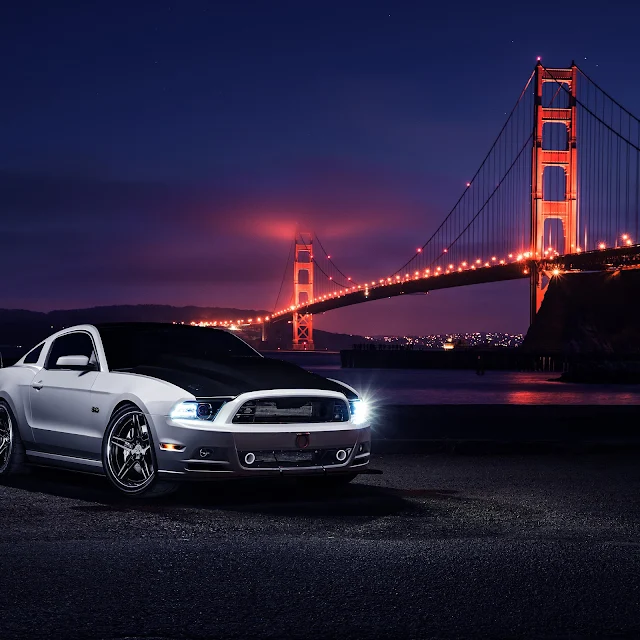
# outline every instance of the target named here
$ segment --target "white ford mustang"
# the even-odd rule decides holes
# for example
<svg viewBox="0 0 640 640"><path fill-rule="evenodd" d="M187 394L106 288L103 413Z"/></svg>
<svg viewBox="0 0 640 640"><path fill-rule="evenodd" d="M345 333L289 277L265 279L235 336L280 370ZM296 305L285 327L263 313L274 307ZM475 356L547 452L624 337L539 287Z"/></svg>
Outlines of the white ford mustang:
<svg viewBox="0 0 640 640"><path fill-rule="evenodd" d="M370 433L366 404L349 385L318 376L287 362L265 358L236 336L222 330L170 324L125 323L75 326L52 335L11 366L0 370L0 477L20 471L27 464L51 465L104 474L115 488L126 495L161 495L175 489L177 480L277 475L292 475L322 483L347 482L366 469L370 455Z"/></svg>

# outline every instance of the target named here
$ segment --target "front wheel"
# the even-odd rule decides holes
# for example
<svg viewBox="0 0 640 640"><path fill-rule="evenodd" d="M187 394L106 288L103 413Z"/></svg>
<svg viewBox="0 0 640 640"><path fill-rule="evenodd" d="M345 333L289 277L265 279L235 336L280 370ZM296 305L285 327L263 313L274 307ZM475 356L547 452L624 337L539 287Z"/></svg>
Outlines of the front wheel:
<svg viewBox="0 0 640 640"><path fill-rule="evenodd" d="M175 492L177 484L159 480L156 459L151 431L144 413L135 405L126 405L114 413L107 428L103 444L103 464L108 479L119 492L130 497L156 497Z"/></svg>
<svg viewBox="0 0 640 640"><path fill-rule="evenodd" d="M16 420L8 404L4 401L0 401L0 477L6 477L10 475L14 475L25 471L26 457L24 445L21 438Z"/></svg>

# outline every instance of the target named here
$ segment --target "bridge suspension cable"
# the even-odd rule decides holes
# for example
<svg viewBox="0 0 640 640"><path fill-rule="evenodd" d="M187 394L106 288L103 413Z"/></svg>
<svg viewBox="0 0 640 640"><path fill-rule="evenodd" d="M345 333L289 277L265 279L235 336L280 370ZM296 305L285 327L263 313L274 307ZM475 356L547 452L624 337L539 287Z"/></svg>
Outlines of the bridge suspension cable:
<svg viewBox="0 0 640 640"><path fill-rule="evenodd" d="M334 292L343 292L352 287L355 283L340 269L337 266L325 249L317 235L313 237L320 250L319 252L313 248L313 244L304 239L304 237L299 232L296 237L299 243L305 246L310 253L315 269L314 294L316 299L334 294Z"/></svg>
<svg viewBox="0 0 640 640"><path fill-rule="evenodd" d="M531 172L526 151L531 145L531 135L533 127L533 108L532 73L525 84L516 102L479 167L450 211L425 243L392 276L422 275L433 272L444 273L466 268L470 265L482 266L495 263L526 251L528 247L529 225L526 220L531 194L530 178Z"/></svg>
<svg viewBox="0 0 640 640"><path fill-rule="evenodd" d="M295 239L290 245L289 253L287 259L282 279L280 285L278 293L273 309L274 313L278 308L278 306L282 292L285 282L289 283L291 279L289 272L292 267L292 258L295 245Z"/></svg>
<svg viewBox="0 0 640 640"><path fill-rule="evenodd" d="M353 279L345 274L335 263L331 257L325 249L318 235L316 233L315 239L328 261L336 271L339 274L343 277L344 281L349 282L353 285L354 284L358 284L357 282L353 281Z"/></svg>

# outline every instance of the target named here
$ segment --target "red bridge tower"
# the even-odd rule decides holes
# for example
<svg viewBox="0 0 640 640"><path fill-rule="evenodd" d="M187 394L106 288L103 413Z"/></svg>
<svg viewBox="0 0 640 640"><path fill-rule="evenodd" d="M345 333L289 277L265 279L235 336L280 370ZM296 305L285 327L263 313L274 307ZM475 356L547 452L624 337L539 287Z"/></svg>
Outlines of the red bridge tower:
<svg viewBox="0 0 640 640"><path fill-rule="evenodd" d="M532 189L531 212L532 222L531 241L533 257L538 260L543 258L545 247L544 241L545 221L555 219L561 221L564 240L563 253L575 253L578 248L577 168L576 129L576 90L577 68L575 64L565 69L545 69L539 61L535 71L535 88L532 175ZM544 197L543 178L545 169L551 166L562 167L565 175L564 200L550 200ZM532 324L539 309L548 285L548 278L538 270L532 270L530 315ZM545 125L554 123L565 124L567 131L567 142L565 149L551 149L543 147L543 132ZM558 89L553 92L560 95L563 85L569 95L568 108L543 107L543 85L550 82Z"/></svg>
<svg viewBox="0 0 640 640"><path fill-rule="evenodd" d="M312 251L312 238L310 234L301 234L299 242L296 238L294 261L293 265L294 269L293 274L294 305L305 304L313 300L313 283L314 267ZM294 350L314 350L312 313L293 311L293 339L292 346ZM309 238L307 243L304 236Z"/></svg>

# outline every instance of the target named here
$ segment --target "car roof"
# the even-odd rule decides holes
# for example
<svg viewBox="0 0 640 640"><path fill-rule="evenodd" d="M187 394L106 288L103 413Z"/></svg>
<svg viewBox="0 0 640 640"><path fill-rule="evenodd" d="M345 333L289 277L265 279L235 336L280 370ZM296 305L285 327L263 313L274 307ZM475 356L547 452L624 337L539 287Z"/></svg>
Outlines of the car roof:
<svg viewBox="0 0 640 640"><path fill-rule="evenodd" d="M98 330L103 329L140 329L167 328L171 327L180 328L199 329L204 328L197 325L163 322L133 322L115 322L95 323L94 325ZM210 327L206 327L207 329L217 331L224 332L224 329Z"/></svg>

